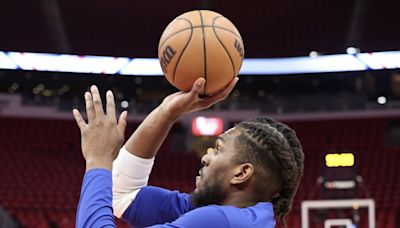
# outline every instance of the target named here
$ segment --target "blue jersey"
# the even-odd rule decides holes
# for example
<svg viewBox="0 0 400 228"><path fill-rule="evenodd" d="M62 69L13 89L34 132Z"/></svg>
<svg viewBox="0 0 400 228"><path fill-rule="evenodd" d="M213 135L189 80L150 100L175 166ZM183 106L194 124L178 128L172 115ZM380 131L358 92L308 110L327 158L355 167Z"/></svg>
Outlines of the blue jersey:
<svg viewBox="0 0 400 228"><path fill-rule="evenodd" d="M225 227L234 228L250 227L255 228L267 228L275 226L275 221L272 203L262 202L246 208L239 208L232 206L224 206L212 205L203 207L195 208L190 204L190 195L168 190L161 188L148 186L141 189L134 201L124 213L123 218L133 227L146 227L150 226L154 228L206 228L216 227L221 228ZM107 170L95 169L87 172L85 175L82 187L81 198L77 215L77 227L114 227L109 218L112 216L111 203L111 173L109 171L109 178L104 178L104 174ZM99 219L99 223L92 223ZM83 226L88 223L90 226ZM87 205L92 203L94 206Z"/></svg>
<svg viewBox="0 0 400 228"><path fill-rule="evenodd" d="M112 176L111 172L105 169L91 169L85 173L82 185L80 198L77 211L76 220L76 227L85 227L89 228L106 227L116 227L112 209Z"/></svg>

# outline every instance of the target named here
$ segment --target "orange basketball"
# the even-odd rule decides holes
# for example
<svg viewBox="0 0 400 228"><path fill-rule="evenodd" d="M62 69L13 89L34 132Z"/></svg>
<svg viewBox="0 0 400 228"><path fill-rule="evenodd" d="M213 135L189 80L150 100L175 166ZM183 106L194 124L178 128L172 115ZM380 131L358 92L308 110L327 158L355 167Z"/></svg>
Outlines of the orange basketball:
<svg viewBox="0 0 400 228"><path fill-rule="evenodd" d="M178 89L184 91L189 91L197 78L202 77L206 79L205 89L202 95L209 95L218 92L228 85L238 74L244 57L244 45L240 34L234 24L221 14L207 10L197 10L184 13L176 18L167 26L162 35L159 42L158 55L161 67L167 80Z"/></svg>

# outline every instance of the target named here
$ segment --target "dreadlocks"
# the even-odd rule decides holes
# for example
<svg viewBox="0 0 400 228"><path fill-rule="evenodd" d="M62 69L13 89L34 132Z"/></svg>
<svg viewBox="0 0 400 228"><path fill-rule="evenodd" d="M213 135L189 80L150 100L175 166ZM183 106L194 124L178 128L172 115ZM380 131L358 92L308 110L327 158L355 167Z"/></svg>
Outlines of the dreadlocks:
<svg viewBox="0 0 400 228"><path fill-rule="evenodd" d="M294 196L297 190L303 171L303 166L304 156L301 145L294 131L286 125L267 117L261 117L240 122L236 127L241 133L238 137L236 142L239 152L236 158L237 162L250 162L255 164L255 174L257 177L256 193L261 200L269 200L273 203L275 215L280 219L282 224L286 225L285 216L291 211ZM273 199L263 199L264 195L274 195Z"/></svg>

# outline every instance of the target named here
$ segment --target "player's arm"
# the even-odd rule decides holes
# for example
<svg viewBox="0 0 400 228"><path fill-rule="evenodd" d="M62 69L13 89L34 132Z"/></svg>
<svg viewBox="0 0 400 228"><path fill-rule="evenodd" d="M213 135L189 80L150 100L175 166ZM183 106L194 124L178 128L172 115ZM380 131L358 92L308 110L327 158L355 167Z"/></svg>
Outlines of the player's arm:
<svg viewBox="0 0 400 228"><path fill-rule="evenodd" d="M82 185L80 197L76 218L76 227L80 228L82 227L86 227L90 228L95 227L115 227L115 222L112 207L112 175L110 171L106 169L90 169L85 173Z"/></svg>
<svg viewBox="0 0 400 228"><path fill-rule="evenodd" d="M106 113L104 113L98 89L94 86L91 86L91 93L85 92L85 99L88 122L87 124L78 110L74 109L73 114L81 133L82 154L86 162L86 171L83 182L76 220L76 227L115 227L114 217L112 211L112 175L111 173L113 160L117 157L120 148L124 140L124 134L126 126L126 112L121 113L118 123L116 119L114 98L111 91L107 91L107 96Z"/></svg>
<svg viewBox="0 0 400 228"><path fill-rule="evenodd" d="M188 113L207 108L220 101L225 99L233 89L238 79L236 78L222 91L212 96L202 98L198 96L204 91L205 82L204 78L199 78L193 85L192 89L188 92L177 92L166 97L161 104L148 115L128 140L122 149L118 157L114 162L113 167L113 202L114 214L120 218L136 196L141 188L147 185L148 177L151 171L155 156L176 120L181 116Z"/></svg>
<svg viewBox="0 0 400 228"><path fill-rule="evenodd" d="M238 79L236 77L229 85L229 86L222 91L212 96L203 98L199 97L203 90L204 90L205 82L204 78L199 78L193 85L191 91L187 92L178 92L167 96L159 106L148 115L128 140L125 145L125 149L135 156L148 159L154 157L168 134L172 126L178 118L185 114L199 110L208 108L214 104L226 98L234 87Z"/></svg>

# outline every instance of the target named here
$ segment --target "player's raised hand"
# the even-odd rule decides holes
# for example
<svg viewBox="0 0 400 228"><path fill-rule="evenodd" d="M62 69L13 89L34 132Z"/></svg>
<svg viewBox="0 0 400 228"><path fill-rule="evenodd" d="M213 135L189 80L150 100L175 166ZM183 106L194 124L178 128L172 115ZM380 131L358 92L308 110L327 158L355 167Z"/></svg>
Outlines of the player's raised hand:
<svg viewBox="0 0 400 228"><path fill-rule="evenodd" d="M112 92L108 91L106 95L106 114L103 110L101 98L98 90L96 86L92 86L90 92L86 92L84 96L86 105L86 110L88 118L88 122L86 123L79 111L75 109L73 110L73 114L81 133L82 153L86 161L86 170L94 168L103 168L111 170L113 161L117 156L120 149L124 141L124 134L126 126L126 121L127 113L125 110L120 116L118 122L116 118L114 97Z"/></svg>
<svg viewBox="0 0 400 228"><path fill-rule="evenodd" d="M227 87L221 91L213 95L204 97L200 97L200 95L204 90L205 82L205 78L200 78L195 81L192 88L189 92L177 92L166 97L160 107L161 108L169 113L172 117L177 118L182 115L188 113L208 108L218 102L223 100L228 97L228 96L235 86L238 80L238 77L235 77Z"/></svg>

